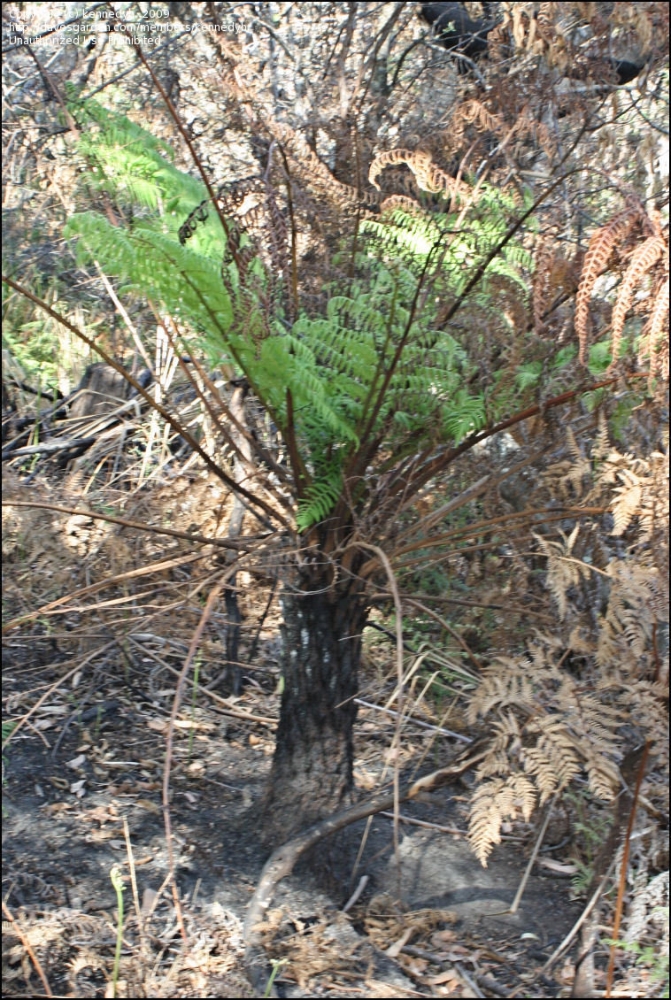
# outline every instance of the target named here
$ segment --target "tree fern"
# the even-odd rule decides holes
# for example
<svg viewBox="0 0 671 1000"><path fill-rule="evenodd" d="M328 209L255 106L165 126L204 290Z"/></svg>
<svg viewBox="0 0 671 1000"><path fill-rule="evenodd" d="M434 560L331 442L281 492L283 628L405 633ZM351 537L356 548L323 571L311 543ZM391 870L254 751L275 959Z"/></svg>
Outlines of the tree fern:
<svg viewBox="0 0 671 1000"><path fill-rule="evenodd" d="M213 360L227 360L248 377L253 390L282 431L293 434L310 482L296 483L299 531L325 518L349 489L344 472L374 441L385 442L387 461L441 442L456 444L483 427L492 416L491 406L480 393L468 391L464 384L474 369L463 346L437 324L442 304L459 296L473 272L500 241L511 205L491 188L482 188L473 221L456 231L456 216L398 211L362 221L358 253L348 259L351 276L344 294L342 283L333 283L325 310L315 315L302 311L289 323L276 293L282 282L262 261L262 249L233 221L225 233L215 211L210 212L202 183L173 166L168 149L138 126L92 103L75 109L93 126L84 133L81 149L94 165L94 182L138 213L126 228L114 226L102 215L90 211L73 217L66 234L78 237L80 259L97 260L131 289L161 303L186 332L199 337ZM491 310L490 276L523 288L527 254L520 247L510 243L503 254L491 261L472 307ZM529 373L521 375L520 388L532 383ZM365 497L365 488L358 486L357 498ZM278 201L273 193L274 218Z"/></svg>

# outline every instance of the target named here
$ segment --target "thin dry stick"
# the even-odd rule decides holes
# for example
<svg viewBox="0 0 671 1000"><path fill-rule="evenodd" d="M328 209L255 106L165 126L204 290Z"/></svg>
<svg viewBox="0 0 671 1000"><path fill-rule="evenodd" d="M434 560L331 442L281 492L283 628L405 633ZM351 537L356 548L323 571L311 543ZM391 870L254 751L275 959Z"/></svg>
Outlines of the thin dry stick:
<svg viewBox="0 0 671 1000"><path fill-rule="evenodd" d="M410 552L432 547L438 543L463 540L489 532L494 525L505 525L518 520L528 520L535 525L540 525L559 520L564 520L571 515L576 516L586 515L593 516L599 516L608 512L608 508L601 506L589 506L583 507L562 505L558 514L555 507L549 515L546 511L531 508L520 511L514 511L502 515L455 528L443 533L427 538L423 538L398 548L394 553L395 558Z"/></svg>
<svg viewBox="0 0 671 1000"><path fill-rule="evenodd" d="M428 656L429 652L424 652L418 654L412 662L407 672L402 676L402 687L404 692L421 667L423 662ZM384 707L387 710L397 698L399 691L398 683L388 698ZM407 716L408 721L412 719L412 713L415 707L413 704L408 711Z"/></svg>
<svg viewBox="0 0 671 1000"><path fill-rule="evenodd" d="M443 729L443 723L447 721L457 701L459 696L456 696L443 714L438 727L435 728L413 771L413 778L418 772L431 750L439 734L447 734L460 741L469 744L473 743L473 739L462 734L453 733L449 730Z"/></svg>
<svg viewBox="0 0 671 1000"><path fill-rule="evenodd" d="M234 453L248 469L251 478L258 478L258 466L244 456L240 446L234 439L231 433L237 433L276 474L280 479L286 482L288 477L286 471L239 420L225 402L215 383L210 379L205 370L195 357L191 357L190 365L195 369L199 378L215 400L233 431L229 431L221 422L218 415L205 394L198 380L194 379L188 368L177 355L178 361L180 365L220 433ZM275 490L269 482L261 484L272 499L289 510L292 504L282 493ZM167 321L165 327L169 341L175 350L174 340L180 335L171 317L170 322L175 328L175 336L171 339Z"/></svg>
<svg viewBox="0 0 671 1000"><path fill-rule="evenodd" d="M616 943L621 921L631 838L641 787L651 743L646 741L638 771L636 784L626 832L621 868L612 937ZM605 997L609 998L611 993L614 969L615 955L618 944L614 943L611 947L607 972Z"/></svg>
<svg viewBox="0 0 671 1000"><path fill-rule="evenodd" d="M36 305L80 339L99 355L107 364L120 374L153 409L157 411L179 436L183 438L200 457L211 472L231 489L247 499L252 505L261 508L270 518L289 528L289 521L264 501L236 483L207 453L185 427L148 392L126 369L76 326L28 289L22 286L4 274L1 279L10 287Z"/></svg>
<svg viewBox="0 0 671 1000"><path fill-rule="evenodd" d="M42 606L34 611L8 622L2 629L3 633L49 612L65 603L87 595L91 595L110 586L135 578L148 575L206 558L203 554L192 554L143 567L107 578L95 584L77 589L62 597Z"/></svg>
<svg viewBox="0 0 671 1000"><path fill-rule="evenodd" d="M514 915L516 913L534 864L545 837L550 818L551 810L557 800L556 794L548 805L545 817L533 851L517 892L510 908L510 914Z"/></svg>
<svg viewBox="0 0 671 1000"><path fill-rule="evenodd" d="M342 908L342 912L346 913L353 907L364 890L369 880L369 876L364 874L360 879L356 889Z"/></svg>
<svg viewBox="0 0 671 1000"><path fill-rule="evenodd" d="M166 736L166 754L163 781L162 800L170 880L174 904L182 938L186 944L188 940L174 875L174 857L169 806L170 776L174 730L187 674L200 643L205 627L214 607L216 601L231 575L239 568L238 560L224 572L218 584L213 587L191 641L186 658L178 679Z"/></svg>
<svg viewBox="0 0 671 1000"><path fill-rule="evenodd" d="M410 598L404 598L406 602L411 604L430 616L440 624L442 628L450 634L459 644L474 665L479 674L470 676L475 680L482 675L483 667L479 660L474 655L465 641L456 630L445 621L444 618L420 602Z"/></svg>
<svg viewBox="0 0 671 1000"><path fill-rule="evenodd" d="M7 499L2 501L2 506L31 507L52 510L58 513L81 515L150 533L165 535L183 539L202 544L208 544L240 551L248 542L259 540L257 536L247 536L243 539L231 540L224 538L213 538L193 533L167 528L161 528L128 519L79 508L71 508L40 501L20 501Z"/></svg>
<svg viewBox="0 0 671 1000"><path fill-rule="evenodd" d="M209 698L222 706L220 710L222 713L245 721L259 723L266 725L277 726L277 719L255 715L237 710L229 706L228 701L205 687L201 687L201 691L206 694ZM129 636L131 643L146 656L152 659L167 671L180 678L182 672L177 670L150 649L134 640L132 636ZM242 662L237 664L241 666L245 666Z"/></svg>
<svg viewBox="0 0 671 1000"><path fill-rule="evenodd" d="M527 615L544 620L554 625L556 621L555 617L512 604L488 603L458 599L441 595L419 594L404 594L404 598L425 601L430 601L467 607L488 608L498 610L505 610ZM387 600L391 595L384 591L381 591L371 597L373 601Z"/></svg>
<svg viewBox="0 0 671 1000"><path fill-rule="evenodd" d="M127 817L123 816L123 828L128 860L133 899L138 921L138 930L140 938L140 947L142 956L146 957L148 953L146 942L144 920L140 903L137 884L135 864L130 837Z"/></svg>
<svg viewBox="0 0 671 1000"><path fill-rule="evenodd" d="M139 602L143 599L154 595L158 592L167 590L170 585L161 582L156 584L145 591L136 592L117 598L104 601L94 602L90 604L73 604L66 607L50 611L44 612L44 617L76 613L83 614L94 611L98 612L106 608L115 607L134 602Z"/></svg>
<svg viewBox="0 0 671 1000"><path fill-rule="evenodd" d="M2 749L3 751L10 741L18 732L21 728L39 708L53 693L57 689L91 660L116 645L119 640L116 639L103 646L94 650L76 663L74 667L47 689L34 705L19 719L17 719L11 732L2 743Z"/></svg>
<svg viewBox="0 0 671 1000"><path fill-rule="evenodd" d="M466 838L468 835L468 831L453 827L446 826L438 823L420 820L400 814L399 819L402 823L423 828ZM381 811L378 815L388 818L393 818L393 814L386 811ZM510 838L505 837L501 839L509 840Z"/></svg>
<svg viewBox="0 0 671 1000"><path fill-rule="evenodd" d="M514 899L510 907L503 911L497 911L493 913L486 913L488 917L505 914L516 914L520 902L538 854L546 833L552 807L556 801L557 797L556 794L548 805L543 823L531 856L522 878Z"/></svg>
<svg viewBox="0 0 671 1000"><path fill-rule="evenodd" d="M54 997L41 965L34 952L27 937L23 932L20 926L3 900L2 905L2 910L6 917L14 927L15 931L33 964L44 986L45 992L48 997Z"/></svg>
<svg viewBox="0 0 671 1000"><path fill-rule="evenodd" d="M421 728L429 730L435 734L453 737L458 740L465 743L472 743L472 739L461 734L444 728L440 725L436 726L415 718L411 716L407 716L407 721ZM355 703L364 707L386 714L397 717L398 713L391 709L364 700L359 698L354 698Z"/></svg>
<svg viewBox="0 0 671 1000"><path fill-rule="evenodd" d="M98 261L95 259L94 264L98 271L107 292L114 305L126 324L135 344L145 363L148 369L152 371L152 365L143 343L136 330L125 308L118 297L108 278L104 273Z"/></svg>
<svg viewBox="0 0 671 1000"><path fill-rule="evenodd" d="M552 966L571 944L580 929L590 915L597 904L607 880L610 875L615 859L613 858L607 870L600 880L595 890L584 909L581 915L566 936L547 961L540 971L543 974L547 973Z"/></svg>
<svg viewBox="0 0 671 1000"><path fill-rule="evenodd" d="M391 749L394 756L394 771L393 784L395 800L393 813L397 814L400 806L399 791L399 765L398 756L400 744L403 715L404 688L403 679L403 640L402 605L395 578L389 559L385 553L379 546L357 541L351 545L374 552L383 566L387 575L394 602L396 614L396 654L398 697L398 715L396 719L395 731ZM395 817L393 829L394 852L398 861L398 842L399 830L398 821Z"/></svg>

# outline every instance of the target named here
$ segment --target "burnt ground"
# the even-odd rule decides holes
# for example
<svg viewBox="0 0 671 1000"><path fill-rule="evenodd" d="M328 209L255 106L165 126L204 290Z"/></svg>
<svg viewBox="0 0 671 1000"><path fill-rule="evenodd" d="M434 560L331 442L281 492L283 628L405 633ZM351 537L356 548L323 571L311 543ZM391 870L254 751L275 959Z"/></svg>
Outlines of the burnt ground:
<svg viewBox="0 0 671 1000"><path fill-rule="evenodd" d="M168 853L162 794L167 733L177 679L211 584L222 572L216 556L189 543L77 515L19 506L4 507L4 611L8 626L3 648L3 718L17 726L3 752L3 898L6 905L3 962L4 996L107 997L124 997L253 996L243 963L243 920L269 850L261 845L257 805L269 771L279 702L279 607L271 583L240 573L242 632L240 654L248 681L238 696L227 694L226 609L214 608L183 695L175 728L168 797L173 856ZM472 855L465 836L471 776L402 809L395 852L392 817L379 815L349 828L338 842L322 841L278 887L264 927L264 947L278 966L276 990L282 996L568 996L575 972L575 946L543 977L542 966L579 916L584 902L571 902L571 863L584 858L566 809L552 817L540 863L535 866L516 915L508 914L538 834L536 825L509 827L484 870ZM165 524L213 537L226 532L231 500L209 476L193 474L136 494L122 510L134 522ZM398 763L405 779L422 760L421 774L449 765L464 744L436 733L434 723L462 732L459 697L444 701L414 696L413 712L429 729L405 722ZM357 797L377 796L391 781L389 758L396 721L378 710L361 707L355 731ZM383 706L396 685L393 646L378 630L365 630L361 698ZM33 483L29 492L7 477L4 496L54 502L51 481ZM123 931L118 972L114 972L118 922L117 897L110 874L116 865L123 881ZM93 510L109 502L106 491L83 499L58 487L59 503ZM342 911L365 876L366 883L354 906Z"/></svg>
<svg viewBox="0 0 671 1000"><path fill-rule="evenodd" d="M125 879L124 930L118 986L119 996L252 996L242 963L242 921L268 852L259 844L256 805L268 773L273 743L272 723L244 721L225 712L236 711L271 720L278 710L274 691L250 685L237 700L197 697L194 709L184 704L176 731L175 762L170 778L170 819L174 840L174 868L181 919L167 881L170 869L161 801L166 728L173 691L165 671L145 698L121 660L111 663L99 704L110 708L94 719L65 726L63 699L49 698L9 743L4 756L3 897L16 923L5 936L4 996L45 995L29 951L38 959L54 995L109 997L117 926L117 901L109 871L117 865ZM464 784L437 792L426 801L403 806L396 857L393 846L393 818L381 815L352 827L336 845L324 842L279 886L267 921L266 945L270 957L281 961L276 987L283 996L461 996L490 995L557 996L573 973L572 962L554 967L555 980L541 976L542 965L581 913L581 904L569 902L570 880L552 878L544 867L535 867L516 915L505 914L517 890L536 836L533 828L518 830L495 851L487 870L474 859L464 838L468 789ZM393 727L368 710L361 710L357 727L357 781L361 797L376 786ZM15 659L10 645L4 671L7 698L29 683L33 693L43 691L67 666ZM459 748L446 742L432 750L430 771ZM369 877L360 898L345 916L342 909L363 876ZM408 761L416 758L425 736L409 733ZM565 859L565 846L548 858ZM34 650L44 662L50 651Z"/></svg>

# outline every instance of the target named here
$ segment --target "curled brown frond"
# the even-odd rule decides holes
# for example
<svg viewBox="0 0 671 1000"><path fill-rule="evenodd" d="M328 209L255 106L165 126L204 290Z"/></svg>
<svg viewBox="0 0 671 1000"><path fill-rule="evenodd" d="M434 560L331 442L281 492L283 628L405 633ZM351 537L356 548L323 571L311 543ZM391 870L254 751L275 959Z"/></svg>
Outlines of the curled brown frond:
<svg viewBox="0 0 671 1000"><path fill-rule="evenodd" d="M575 321L575 329L580 345L580 363L586 363L589 329L589 303L596 280L605 270L612 252L616 245L623 243L640 215L640 210L635 206L628 206L605 226L600 228L592 235L585 258L576 300Z"/></svg>
<svg viewBox="0 0 671 1000"><path fill-rule="evenodd" d="M418 150L414 151L403 148L384 152L375 157L369 169L369 181L375 188L380 189L377 179L384 168L404 163L410 168L420 189L430 193L443 193L450 198L457 196L466 197L470 192L468 185L452 177L434 164L430 153Z"/></svg>
<svg viewBox="0 0 671 1000"><path fill-rule="evenodd" d="M630 308L635 288L639 283L644 274L652 268L662 255L665 249L665 242L658 234L649 237L634 250L628 267L620 286L616 303L613 311L612 326L612 357L614 362L617 358L626 315Z"/></svg>
<svg viewBox="0 0 671 1000"><path fill-rule="evenodd" d="M650 317L643 332L639 357L650 356L650 378L660 377L668 381L669 373L669 344L668 337L663 336L665 328L668 324L669 308L669 288L668 255L666 261L666 272L656 293Z"/></svg>
<svg viewBox="0 0 671 1000"><path fill-rule="evenodd" d="M425 214L420 205L412 198L405 195L392 195L384 199L380 206L380 210L382 214L389 213L399 209L409 214L424 218Z"/></svg>

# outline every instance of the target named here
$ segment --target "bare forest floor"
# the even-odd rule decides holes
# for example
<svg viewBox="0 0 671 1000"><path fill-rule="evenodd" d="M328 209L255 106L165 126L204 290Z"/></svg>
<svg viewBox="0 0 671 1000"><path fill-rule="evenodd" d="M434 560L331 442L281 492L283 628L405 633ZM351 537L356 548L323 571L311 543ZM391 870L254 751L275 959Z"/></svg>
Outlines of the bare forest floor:
<svg viewBox="0 0 671 1000"><path fill-rule="evenodd" d="M16 624L6 635L3 657L5 719L24 720L4 750L3 898L14 921L6 927L3 961L4 996L46 995L34 968L37 958L54 996L111 997L118 914L110 872L118 865L125 886L123 938L117 988L118 996L253 996L243 966L242 922L268 852L260 845L255 808L269 770L278 708L279 610L271 588L244 577L242 662L249 665L240 695L227 694L223 666L223 605L211 620L198 662L197 683L190 674L174 730L174 762L169 777L169 821L173 836L173 856L168 855L162 796L167 733L177 678L217 566L210 553L194 563L191 543L46 509L5 507L5 616ZM466 781L402 809L395 851L393 817L382 815L350 828L338 843L323 842L279 887L267 920L265 948L280 964L275 988L282 996L566 996L575 975L574 957L559 960L545 975L542 967L580 914L585 902L571 902L571 830L564 815L553 818L517 913L508 914L538 834L535 825L511 829L485 870L475 860L464 837L470 787ZM212 535L225 532L229 499L211 479L195 473L135 495L123 510L123 517ZM356 795L372 795L392 777L387 761L395 719L361 707L356 727ZM430 730L407 725L399 765L405 774L446 765L462 745ZM392 648L378 632L367 637L362 698L382 706L393 686ZM68 485L37 478L28 486L9 478L8 498L101 509L99 497L67 501ZM428 702L416 705L415 714L436 723L442 712ZM365 875L366 886L345 915L343 908ZM458 713L442 724L459 729ZM114 576L106 590L95 584Z"/></svg>

